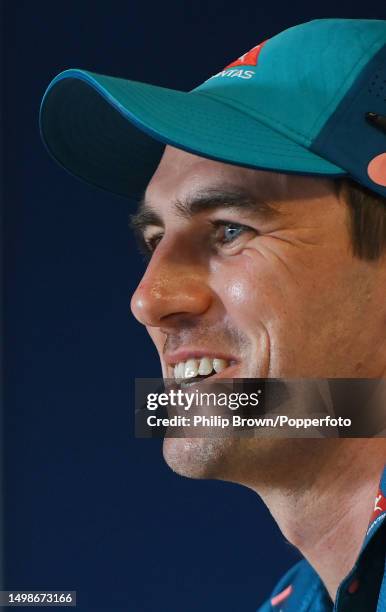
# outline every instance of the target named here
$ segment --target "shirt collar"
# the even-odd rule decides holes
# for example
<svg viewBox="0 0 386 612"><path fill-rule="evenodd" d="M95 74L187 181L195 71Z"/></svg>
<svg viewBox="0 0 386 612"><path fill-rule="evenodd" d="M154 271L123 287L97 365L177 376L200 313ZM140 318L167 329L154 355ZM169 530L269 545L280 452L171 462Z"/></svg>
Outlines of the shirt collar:
<svg viewBox="0 0 386 612"><path fill-rule="evenodd" d="M299 565L298 571L294 572L292 580L270 600L271 608L274 612L284 610L300 612L311 610L323 610L332 609L332 602L318 574L307 561L303 560ZM375 538L386 518L386 466L385 464L380 482L378 491L375 497L366 534L357 560L353 568L340 585L337 594L334 610L341 610L340 603L348 594L355 594L358 582L357 577L366 561L366 552L369 548L370 544Z"/></svg>
<svg viewBox="0 0 386 612"><path fill-rule="evenodd" d="M386 464L385 466L382 475L377 494L375 498L370 519L369 524L360 554L362 553L369 543L374 537L386 517Z"/></svg>

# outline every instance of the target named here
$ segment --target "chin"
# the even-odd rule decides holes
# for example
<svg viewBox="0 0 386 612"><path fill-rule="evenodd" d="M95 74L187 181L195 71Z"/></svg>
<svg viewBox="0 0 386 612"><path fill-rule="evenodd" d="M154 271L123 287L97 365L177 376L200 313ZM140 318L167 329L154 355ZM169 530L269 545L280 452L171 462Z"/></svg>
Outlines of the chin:
<svg viewBox="0 0 386 612"><path fill-rule="evenodd" d="M237 444L237 439L233 438L171 438L165 437L163 444L163 455L166 462L171 469L178 474L187 477L199 479L229 479L228 466L232 463L231 460L234 455Z"/></svg>
<svg viewBox="0 0 386 612"><path fill-rule="evenodd" d="M292 479L297 479L299 471L304 470L304 456L310 456L323 449L329 455L331 451L331 443L336 443L337 439L325 440L308 439L242 438L170 438L164 438L163 449L163 456L169 467L176 473L182 476L195 479L208 479L221 480L236 483L254 488L261 486L275 487L275 482L281 483L286 482L289 486ZM288 469L293 464L294 470Z"/></svg>

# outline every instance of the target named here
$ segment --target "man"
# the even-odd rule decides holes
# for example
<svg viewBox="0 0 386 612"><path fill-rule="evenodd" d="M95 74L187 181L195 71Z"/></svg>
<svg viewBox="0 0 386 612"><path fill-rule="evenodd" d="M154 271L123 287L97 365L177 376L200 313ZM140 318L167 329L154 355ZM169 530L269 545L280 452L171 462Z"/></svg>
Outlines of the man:
<svg viewBox="0 0 386 612"><path fill-rule="evenodd" d="M269 378L386 378L386 21L328 19L314 21L291 28L253 48L197 89L187 94L75 70L62 73L50 84L42 104L41 125L43 138L56 159L78 176L111 191L131 196L147 189L134 222L151 260L132 300L133 314L145 325L159 353L164 377ZM284 577L260 611L277 610L297 612L329 610L371 612L386 610L385 546L386 486L386 440L382 437L349 439L165 438L164 458L177 473L196 478L217 478L244 484L260 494L286 538L299 549L305 558Z"/></svg>

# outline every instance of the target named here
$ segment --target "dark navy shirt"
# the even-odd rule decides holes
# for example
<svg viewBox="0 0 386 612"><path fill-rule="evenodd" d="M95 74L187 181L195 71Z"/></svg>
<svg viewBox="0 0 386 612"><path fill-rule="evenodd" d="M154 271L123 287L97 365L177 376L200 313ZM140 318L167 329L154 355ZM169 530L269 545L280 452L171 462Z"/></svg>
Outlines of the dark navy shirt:
<svg viewBox="0 0 386 612"><path fill-rule="evenodd" d="M301 561L288 571L275 588L268 601L259 608L258 612L386 612L386 520L386 465L381 480L378 493L375 499L369 526L357 560L351 571L341 583L337 592L336 600L334 605L317 573L305 559Z"/></svg>

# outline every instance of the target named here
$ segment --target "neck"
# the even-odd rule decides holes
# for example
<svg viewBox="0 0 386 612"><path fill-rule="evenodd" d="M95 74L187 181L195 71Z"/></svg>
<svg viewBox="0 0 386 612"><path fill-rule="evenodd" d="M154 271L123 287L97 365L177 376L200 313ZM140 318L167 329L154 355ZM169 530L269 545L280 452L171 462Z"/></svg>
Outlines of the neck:
<svg viewBox="0 0 386 612"><path fill-rule="evenodd" d="M360 551L373 508L380 478L386 459L386 439L365 439L305 440L297 443L295 451L290 455L302 460L288 470L289 462L284 468L281 475L276 473L275 486L267 480L252 487L263 499L287 540L296 546L317 572L325 585L330 597L334 602L339 584L352 568ZM292 476L289 481L289 471Z"/></svg>

